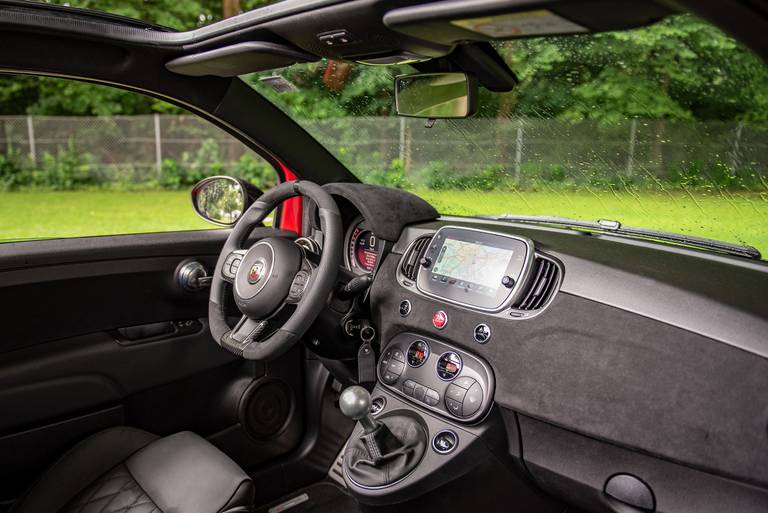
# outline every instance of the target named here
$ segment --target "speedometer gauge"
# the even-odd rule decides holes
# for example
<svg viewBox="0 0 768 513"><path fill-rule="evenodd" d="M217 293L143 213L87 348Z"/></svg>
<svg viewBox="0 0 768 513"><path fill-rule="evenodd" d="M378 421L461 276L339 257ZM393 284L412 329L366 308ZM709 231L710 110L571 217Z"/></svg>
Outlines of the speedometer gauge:
<svg viewBox="0 0 768 513"><path fill-rule="evenodd" d="M347 239L347 250L346 259L348 267L353 271L360 273L370 273L375 269L379 254L379 242L372 230L368 227L366 222L362 220L357 220L353 223Z"/></svg>

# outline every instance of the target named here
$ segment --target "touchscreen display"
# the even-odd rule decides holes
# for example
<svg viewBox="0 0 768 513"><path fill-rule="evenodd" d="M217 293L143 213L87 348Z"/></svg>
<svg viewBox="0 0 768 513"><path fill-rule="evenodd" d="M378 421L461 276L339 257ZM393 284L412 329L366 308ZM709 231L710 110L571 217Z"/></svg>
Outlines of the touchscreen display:
<svg viewBox="0 0 768 513"><path fill-rule="evenodd" d="M432 279L465 288L475 289L478 293L491 295L495 294L514 254L513 250L459 240L446 238L442 246L432 269Z"/></svg>

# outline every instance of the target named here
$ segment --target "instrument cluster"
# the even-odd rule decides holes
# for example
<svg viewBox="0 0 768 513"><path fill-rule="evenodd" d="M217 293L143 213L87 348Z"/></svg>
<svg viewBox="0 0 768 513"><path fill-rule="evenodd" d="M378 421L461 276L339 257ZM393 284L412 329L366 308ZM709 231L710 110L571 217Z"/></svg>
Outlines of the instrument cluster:
<svg viewBox="0 0 768 513"><path fill-rule="evenodd" d="M351 223L346 235L345 242L345 263L348 269L358 274L366 274L374 271L378 262L380 256L383 243L376 236L365 219L361 215Z"/></svg>

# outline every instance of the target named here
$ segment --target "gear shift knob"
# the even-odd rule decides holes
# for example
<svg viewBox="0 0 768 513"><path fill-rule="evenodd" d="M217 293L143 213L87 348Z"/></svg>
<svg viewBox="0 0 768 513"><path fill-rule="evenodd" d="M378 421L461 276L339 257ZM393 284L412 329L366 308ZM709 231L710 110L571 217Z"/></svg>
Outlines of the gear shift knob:
<svg viewBox="0 0 768 513"><path fill-rule="evenodd" d="M355 385L346 388L342 393L339 400L339 405L341 410L344 415L352 419L360 422L366 433L370 433L376 429L377 424L370 414L371 398L369 393L365 388Z"/></svg>

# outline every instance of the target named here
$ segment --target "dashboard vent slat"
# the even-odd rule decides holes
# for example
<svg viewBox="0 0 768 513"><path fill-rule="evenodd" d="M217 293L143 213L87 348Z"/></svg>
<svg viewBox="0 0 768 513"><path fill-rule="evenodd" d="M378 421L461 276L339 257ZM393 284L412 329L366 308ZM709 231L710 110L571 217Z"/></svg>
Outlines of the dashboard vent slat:
<svg viewBox="0 0 768 513"><path fill-rule="evenodd" d="M560 279L560 269L552 260L537 256L534 265L534 275L524 295L512 305L512 309L526 311L534 311L543 308L553 296Z"/></svg>
<svg viewBox="0 0 768 513"><path fill-rule="evenodd" d="M409 248L403 258L401 264L400 269L403 276L412 281L416 281L419 263L420 260L432 236L423 236L416 239Z"/></svg>

